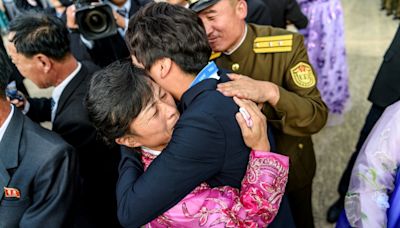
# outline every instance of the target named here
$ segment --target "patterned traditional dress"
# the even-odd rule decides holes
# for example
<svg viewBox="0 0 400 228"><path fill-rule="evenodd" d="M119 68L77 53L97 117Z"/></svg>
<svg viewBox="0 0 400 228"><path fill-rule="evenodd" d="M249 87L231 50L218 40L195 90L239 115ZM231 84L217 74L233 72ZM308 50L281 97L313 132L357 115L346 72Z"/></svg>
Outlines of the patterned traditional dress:
<svg viewBox="0 0 400 228"><path fill-rule="evenodd" d="M321 93L322 98L329 108L330 113L330 117L328 121L328 125L334 125L342 122L343 114L349 107L348 73L346 53L344 39L344 29L343 14L340 0L297 0L304 14L308 17L309 21L307 28L299 31L305 36L305 41L310 61L316 71L318 78L318 84L317 86Z"/></svg>
<svg viewBox="0 0 400 228"><path fill-rule="evenodd" d="M383 114L372 130L362 148L354 166L349 187L348 193L346 194L345 205L346 216L352 227L384 227L397 228L400 224L400 179L399 175L400 159L400 101L386 108Z"/></svg>

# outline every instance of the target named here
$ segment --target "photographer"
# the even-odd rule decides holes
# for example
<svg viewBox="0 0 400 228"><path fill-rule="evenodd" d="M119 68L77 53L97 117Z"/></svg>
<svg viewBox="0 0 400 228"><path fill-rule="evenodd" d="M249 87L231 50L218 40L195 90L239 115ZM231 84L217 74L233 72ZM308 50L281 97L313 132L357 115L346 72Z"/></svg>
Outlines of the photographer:
<svg viewBox="0 0 400 228"><path fill-rule="evenodd" d="M130 56L129 52L125 44L124 37L127 22L132 15L144 5L152 1L153 0L108 0L103 3L111 7L112 11L112 16L107 14L107 12L99 10L99 14L104 13L105 15L103 19L92 23L107 23L106 27L111 27L114 22L118 28L116 33L110 33L103 38L90 40L83 37L82 33L86 32L81 29L89 30L96 26L103 26L96 24L87 28L79 28L78 24L83 23L81 18L77 18L76 13L80 11L84 7L88 5L96 5L96 3L83 2L76 1L75 4L68 7L66 12L67 18L67 26L71 32L72 51L82 48L77 44L83 43L95 63L102 67L106 66L116 60L126 58ZM96 7L86 11L89 12L97 9ZM111 21L111 17L116 21ZM75 47L76 44L80 47Z"/></svg>

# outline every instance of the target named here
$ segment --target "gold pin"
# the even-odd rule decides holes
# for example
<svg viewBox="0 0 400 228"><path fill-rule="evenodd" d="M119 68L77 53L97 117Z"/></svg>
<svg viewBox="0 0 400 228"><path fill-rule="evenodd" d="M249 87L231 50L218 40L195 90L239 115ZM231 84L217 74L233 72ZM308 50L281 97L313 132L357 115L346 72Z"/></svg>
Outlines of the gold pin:
<svg viewBox="0 0 400 228"><path fill-rule="evenodd" d="M298 144L299 149L303 149L304 145L300 143L301 144Z"/></svg>
<svg viewBox="0 0 400 228"><path fill-rule="evenodd" d="M232 63L232 70L236 72L239 70L240 66L238 63L234 63L233 65Z"/></svg>

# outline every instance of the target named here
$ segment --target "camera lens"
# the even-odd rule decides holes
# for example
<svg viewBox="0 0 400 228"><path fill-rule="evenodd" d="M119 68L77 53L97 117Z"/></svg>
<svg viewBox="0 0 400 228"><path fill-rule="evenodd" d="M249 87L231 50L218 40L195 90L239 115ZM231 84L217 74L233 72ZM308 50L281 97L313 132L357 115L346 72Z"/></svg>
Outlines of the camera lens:
<svg viewBox="0 0 400 228"><path fill-rule="evenodd" d="M100 33L104 32L107 28L108 26L107 21L107 17L103 12L96 10L92 10L94 11L89 11L86 16L84 21L89 30L95 33Z"/></svg>

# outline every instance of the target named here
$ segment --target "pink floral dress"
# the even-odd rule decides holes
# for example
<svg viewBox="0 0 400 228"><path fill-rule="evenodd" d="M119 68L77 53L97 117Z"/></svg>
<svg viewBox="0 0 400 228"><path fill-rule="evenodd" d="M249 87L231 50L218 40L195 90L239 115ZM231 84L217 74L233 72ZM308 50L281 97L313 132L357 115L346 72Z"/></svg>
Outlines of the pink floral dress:
<svg viewBox="0 0 400 228"><path fill-rule="evenodd" d="M196 188L176 205L162 215L145 226L150 228L179 227L188 227L192 228L201 227L247 227L245 228L265 227L272 222L278 211L281 200L284 193L288 177L288 170L289 162L288 157L270 152L258 151L253 150L250 154L249 162L246 173L242 182L241 191L235 188L227 186L212 188L207 184L203 183ZM146 170L156 156L148 153L142 150L142 161Z"/></svg>

